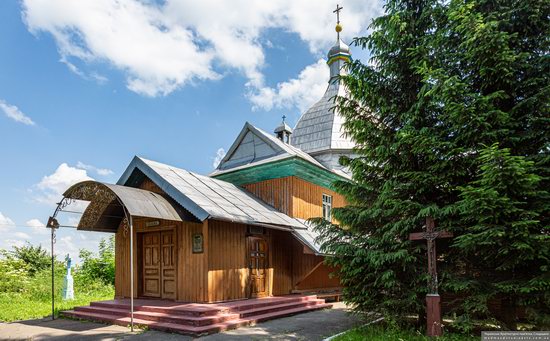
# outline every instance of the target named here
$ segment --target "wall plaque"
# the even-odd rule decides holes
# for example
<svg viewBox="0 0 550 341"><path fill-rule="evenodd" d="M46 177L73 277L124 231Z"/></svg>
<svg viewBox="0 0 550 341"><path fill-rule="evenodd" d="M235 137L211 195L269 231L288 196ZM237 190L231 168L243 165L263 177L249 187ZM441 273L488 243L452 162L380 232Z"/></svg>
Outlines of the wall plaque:
<svg viewBox="0 0 550 341"><path fill-rule="evenodd" d="M192 235L192 252L195 253L202 253L203 251L203 237L202 233L197 233Z"/></svg>
<svg viewBox="0 0 550 341"><path fill-rule="evenodd" d="M158 226L160 225L160 221L156 220L152 221L147 221L145 224L146 227L153 227Z"/></svg>

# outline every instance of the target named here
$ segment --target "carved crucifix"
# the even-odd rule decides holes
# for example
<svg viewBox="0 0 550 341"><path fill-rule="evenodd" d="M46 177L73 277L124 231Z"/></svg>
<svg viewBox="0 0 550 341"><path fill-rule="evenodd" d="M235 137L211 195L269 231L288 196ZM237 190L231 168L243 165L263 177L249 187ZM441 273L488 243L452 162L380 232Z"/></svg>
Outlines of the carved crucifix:
<svg viewBox="0 0 550 341"><path fill-rule="evenodd" d="M426 217L426 232L411 233L409 236L409 240L427 240L428 271L429 275L428 284L428 294L426 295L427 309L427 332L428 336L442 336L441 322L440 299L438 292L438 286L436 262L437 261L436 248L436 239L441 238L449 238L453 236L452 232L444 231L435 231L435 220L431 217Z"/></svg>

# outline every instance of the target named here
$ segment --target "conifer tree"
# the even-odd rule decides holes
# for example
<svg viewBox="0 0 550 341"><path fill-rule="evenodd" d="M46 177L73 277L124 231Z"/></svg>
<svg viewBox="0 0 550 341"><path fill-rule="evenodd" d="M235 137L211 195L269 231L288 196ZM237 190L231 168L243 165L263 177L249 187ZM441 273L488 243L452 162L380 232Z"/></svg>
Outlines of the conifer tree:
<svg viewBox="0 0 550 341"><path fill-rule="evenodd" d="M376 311L398 318L410 313L424 314L424 295L426 291L426 252L424 244L407 240L409 233L420 230L426 216L433 216L441 229L452 230L456 237L450 241L438 242L441 292L459 294L451 312L468 328L474 319L496 318L506 327L513 329L518 306L527 307L527 318L540 325L546 324L550 305L550 201L548 197L550 169L550 59L548 55L550 31L550 4L546 1L409 1L387 1L385 15L372 21L370 36L355 39L356 45L370 49L372 60L368 65L356 60L348 66L350 75L341 78L349 92L348 97L335 100L346 120L345 129L357 144L357 158L340 160L351 168L354 181L334 184L348 200L348 206L333 211L342 228L318 221L324 250L334 255L327 261L339 267L346 299L360 311ZM503 302L501 312L489 309L490 301Z"/></svg>

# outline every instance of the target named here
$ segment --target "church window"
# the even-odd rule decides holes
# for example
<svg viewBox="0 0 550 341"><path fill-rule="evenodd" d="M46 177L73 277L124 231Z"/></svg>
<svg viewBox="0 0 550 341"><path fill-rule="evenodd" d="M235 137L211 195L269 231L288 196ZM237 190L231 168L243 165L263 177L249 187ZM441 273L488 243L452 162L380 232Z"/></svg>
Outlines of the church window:
<svg viewBox="0 0 550 341"><path fill-rule="evenodd" d="M324 194L322 196L322 206L323 218L328 221L331 221L332 198L332 196Z"/></svg>

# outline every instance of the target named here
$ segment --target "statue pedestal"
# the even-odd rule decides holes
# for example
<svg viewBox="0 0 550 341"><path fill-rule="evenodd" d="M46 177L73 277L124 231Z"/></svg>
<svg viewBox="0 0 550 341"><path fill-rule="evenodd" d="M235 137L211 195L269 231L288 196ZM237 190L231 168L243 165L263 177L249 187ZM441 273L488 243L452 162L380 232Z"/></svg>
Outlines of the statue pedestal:
<svg viewBox="0 0 550 341"><path fill-rule="evenodd" d="M67 272L64 279L62 298L64 300L70 300L74 299L74 291L73 278L71 272L71 261L70 257L67 256Z"/></svg>
<svg viewBox="0 0 550 341"><path fill-rule="evenodd" d="M426 294L427 326L427 335L431 337L436 336L441 336L442 334L441 318L440 297L438 294Z"/></svg>

